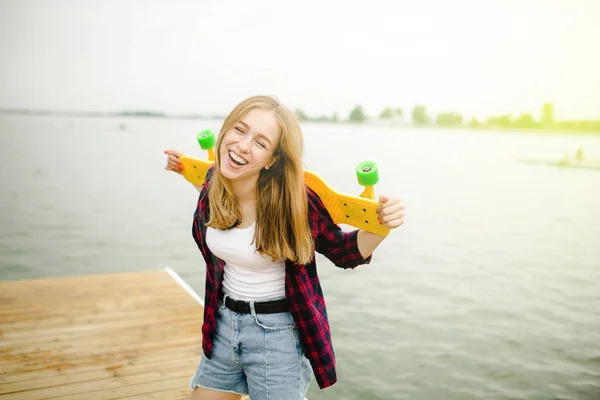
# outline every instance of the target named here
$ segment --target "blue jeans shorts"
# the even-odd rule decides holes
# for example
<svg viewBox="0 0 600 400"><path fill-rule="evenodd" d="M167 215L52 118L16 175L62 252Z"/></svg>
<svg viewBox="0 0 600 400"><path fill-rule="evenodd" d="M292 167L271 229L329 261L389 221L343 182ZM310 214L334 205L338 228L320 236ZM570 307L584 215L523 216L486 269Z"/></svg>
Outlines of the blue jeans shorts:
<svg viewBox="0 0 600 400"><path fill-rule="evenodd" d="M217 327L213 342L213 351L210 360L202 355L199 365L190 382L190 386L192 390L197 386L218 391L231 392L241 394L249 394L252 400L303 400L312 379L312 371L309 361L304 354L304 348L301 342L291 314L287 312L268 314L255 314L253 302L251 305L251 313L247 314L236 313L227 308L223 303L219 303L217 314Z"/></svg>

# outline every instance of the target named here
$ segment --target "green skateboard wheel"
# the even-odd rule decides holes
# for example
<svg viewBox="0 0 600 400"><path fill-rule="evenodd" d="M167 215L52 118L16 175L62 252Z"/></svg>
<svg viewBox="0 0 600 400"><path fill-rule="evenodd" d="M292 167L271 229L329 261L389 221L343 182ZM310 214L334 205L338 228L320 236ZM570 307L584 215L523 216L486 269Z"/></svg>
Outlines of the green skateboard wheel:
<svg viewBox="0 0 600 400"><path fill-rule="evenodd" d="M214 134L212 130L203 130L197 135L197 139L200 146L203 150L207 150L211 148L215 145L216 140Z"/></svg>
<svg viewBox="0 0 600 400"><path fill-rule="evenodd" d="M358 164L356 170L358 181L361 186L372 186L378 183L379 179L378 170L376 163L371 161L365 161Z"/></svg>

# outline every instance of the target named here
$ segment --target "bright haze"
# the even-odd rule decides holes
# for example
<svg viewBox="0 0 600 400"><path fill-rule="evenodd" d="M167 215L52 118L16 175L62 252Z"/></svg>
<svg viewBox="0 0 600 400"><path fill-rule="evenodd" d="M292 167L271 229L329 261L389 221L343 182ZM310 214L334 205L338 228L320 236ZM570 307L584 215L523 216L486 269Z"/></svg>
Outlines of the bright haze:
<svg viewBox="0 0 600 400"><path fill-rule="evenodd" d="M423 103L431 112L456 111L468 117L530 112L537 115L543 102L554 102L557 119L600 119L600 23L600 0L502 0L411 0L358 2L309 0L294 3L279 1L146 1L130 0L108 1L51 1L5 0L0 3L0 108L90 111L150 110L171 113L225 114L243 97L255 94L276 94L284 103L313 115L330 115L336 111L344 118L356 104L362 105L368 115L375 116L386 106L408 109Z"/></svg>

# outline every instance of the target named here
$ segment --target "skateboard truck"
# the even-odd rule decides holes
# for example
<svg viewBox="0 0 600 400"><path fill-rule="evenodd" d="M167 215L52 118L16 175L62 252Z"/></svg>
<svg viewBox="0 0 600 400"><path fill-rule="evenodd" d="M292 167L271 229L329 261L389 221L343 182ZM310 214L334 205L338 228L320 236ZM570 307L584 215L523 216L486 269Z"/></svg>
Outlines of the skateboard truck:
<svg viewBox="0 0 600 400"><path fill-rule="evenodd" d="M376 163L369 161L365 161L360 163L359 163L356 169L357 177L359 184L364 187L363 192L358 196L373 200L375 200L375 194L373 186L379 181L378 169Z"/></svg>
<svg viewBox="0 0 600 400"><path fill-rule="evenodd" d="M215 161L214 146L216 142L215 136L212 130L204 130L197 134L197 139L199 144L202 149L208 151L208 161Z"/></svg>

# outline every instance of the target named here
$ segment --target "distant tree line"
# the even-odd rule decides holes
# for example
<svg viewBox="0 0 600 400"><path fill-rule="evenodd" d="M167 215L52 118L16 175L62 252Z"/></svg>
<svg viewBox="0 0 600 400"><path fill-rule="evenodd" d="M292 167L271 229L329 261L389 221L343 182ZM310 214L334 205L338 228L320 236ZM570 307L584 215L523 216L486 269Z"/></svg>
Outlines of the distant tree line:
<svg viewBox="0 0 600 400"><path fill-rule="evenodd" d="M359 123L376 120L383 122L409 124L421 126L458 127L477 129L495 128L508 129L531 129L589 131L600 132L600 120L584 120L556 121L553 103L544 103L537 119L532 114L526 113L518 115L507 114L491 117L480 121L477 117L466 121L460 113L454 112L443 112L435 116L429 115L425 105L414 105L410 113L410 122L405 112L402 108L386 107L375 117L368 117L361 105L356 105L350 112L347 118L341 117L336 113L314 117L308 115L300 109L296 109L295 113L299 120L336 123ZM222 120L226 117L222 115L203 116L198 114L171 115L160 111L144 110L128 110L117 112L64 111L50 110L6 109L0 108L0 114L43 115L71 116L110 117L120 116L125 117L140 117L163 118L192 119L209 118Z"/></svg>
<svg viewBox="0 0 600 400"><path fill-rule="evenodd" d="M467 122L459 112L444 112L434 116L428 115L425 105L415 105L412 109L410 123L415 126L464 127L476 129L494 128L545 129L596 131L600 132L600 120L562 121L556 121L553 103L545 103L541 108L538 120L531 114L527 113L516 115L508 114L491 117L481 121L474 117ZM340 119L337 112L330 116L323 115L316 118L310 117L300 110L296 110L297 117L302 121L335 122L361 123L370 120L377 119L383 121L400 120L408 124L404 117L405 113L401 108L385 107L376 118L368 118L362 106L356 105L350 112L347 119Z"/></svg>
<svg viewBox="0 0 600 400"><path fill-rule="evenodd" d="M125 116L146 117L152 117L163 118L167 116L164 112L150 111L122 111L117 114L120 116Z"/></svg>

